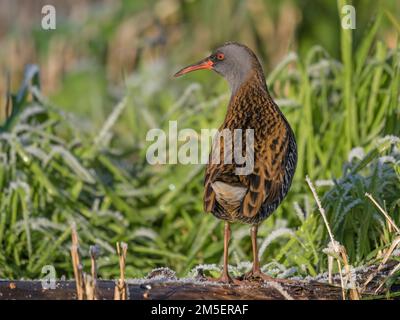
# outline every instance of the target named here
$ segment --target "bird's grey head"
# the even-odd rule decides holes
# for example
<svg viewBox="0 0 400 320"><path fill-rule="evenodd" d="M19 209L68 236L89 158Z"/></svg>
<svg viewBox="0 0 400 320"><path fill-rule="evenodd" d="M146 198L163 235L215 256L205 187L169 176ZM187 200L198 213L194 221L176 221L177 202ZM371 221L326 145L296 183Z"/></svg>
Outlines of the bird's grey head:
<svg viewBox="0 0 400 320"><path fill-rule="evenodd" d="M224 77L228 82L233 93L255 72L261 73L261 77L263 80L263 73L261 65L256 56L248 47L238 43L230 42L219 47L208 57L196 63L184 68L175 74L175 76L180 76L189 72L201 69L210 69L215 71Z"/></svg>

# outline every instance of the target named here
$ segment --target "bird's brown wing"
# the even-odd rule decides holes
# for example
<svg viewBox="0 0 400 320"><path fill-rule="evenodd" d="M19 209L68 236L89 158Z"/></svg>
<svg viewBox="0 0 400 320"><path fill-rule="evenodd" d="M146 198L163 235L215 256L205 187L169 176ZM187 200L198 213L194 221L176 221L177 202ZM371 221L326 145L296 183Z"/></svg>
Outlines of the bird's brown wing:
<svg viewBox="0 0 400 320"><path fill-rule="evenodd" d="M214 140L212 148L212 152L210 153L209 162L206 169L204 184L204 210L207 212L212 212L216 208L217 202L217 194L216 196L213 186L213 182L218 181L223 182L229 185L236 186L242 185L238 176L234 174L235 170L235 164L223 164L224 154L224 148L225 148L223 136L219 136ZM215 158L219 153L219 163L216 158ZM220 206L219 209L225 211L225 209ZM219 138L220 144L216 143Z"/></svg>
<svg viewBox="0 0 400 320"><path fill-rule="evenodd" d="M289 132L283 123L275 128L272 133L269 133L268 137L262 145L260 145L258 150L254 150L256 155L253 174L245 176L241 176L241 180L244 180L243 184L248 185L248 190L244 198L240 209L242 214L247 217L254 217L260 211L262 204L271 204L281 196L281 192L284 181L285 167L285 159L287 152L289 140Z"/></svg>
<svg viewBox="0 0 400 320"><path fill-rule="evenodd" d="M208 166L206 170L205 178L204 183L205 188L204 189L204 208L205 212L210 212L214 209L216 199L216 195L212 187L212 184L213 178L216 172L215 173L215 168Z"/></svg>

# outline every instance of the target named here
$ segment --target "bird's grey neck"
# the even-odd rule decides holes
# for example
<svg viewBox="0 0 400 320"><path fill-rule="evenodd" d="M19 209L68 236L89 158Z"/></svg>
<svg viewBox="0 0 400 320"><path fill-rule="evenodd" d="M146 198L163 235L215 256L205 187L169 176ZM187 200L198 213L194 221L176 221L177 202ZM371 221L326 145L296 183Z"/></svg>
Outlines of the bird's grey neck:
<svg viewBox="0 0 400 320"><path fill-rule="evenodd" d="M226 77L231 89L231 96L235 96L237 92L242 86L247 85L251 82L252 83L259 89L264 89L267 94L266 84L263 76L260 76L256 71L254 72L249 72L240 74L240 73L237 74L232 77Z"/></svg>
<svg viewBox="0 0 400 320"><path fill-rule="evenodd" d="M250 76L248 72L235 71L237 72L233 72L226 76L226 79L230 86L232 95L236 95L235 94L240 87L245 83L246 83Z"/></svg>

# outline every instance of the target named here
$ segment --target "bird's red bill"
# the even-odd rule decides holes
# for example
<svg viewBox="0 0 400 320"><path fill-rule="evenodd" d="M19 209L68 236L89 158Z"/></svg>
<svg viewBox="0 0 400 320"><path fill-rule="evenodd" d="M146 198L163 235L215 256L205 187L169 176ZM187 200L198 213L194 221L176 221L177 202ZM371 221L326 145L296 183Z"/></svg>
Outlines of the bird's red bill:
<svg viewBox="0 0 400 320"><path fill-rule="evenodd" d="M198 63L193 64L182 69L175 74L174 77L178 77L185 74L196 70L207 69L209 70L212 69L214 63L209 59L204 59L206 60L203 60Z"/></svg>

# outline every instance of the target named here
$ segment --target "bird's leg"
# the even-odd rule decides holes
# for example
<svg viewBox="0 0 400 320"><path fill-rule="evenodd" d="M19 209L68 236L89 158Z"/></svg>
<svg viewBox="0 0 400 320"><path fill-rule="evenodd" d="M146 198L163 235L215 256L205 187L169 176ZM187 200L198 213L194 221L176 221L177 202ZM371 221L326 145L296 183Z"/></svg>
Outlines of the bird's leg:
<svg viewBox="0 0 400 320"><path fill-rule="evenodd" d="M253 263L252 270L244 275L244 279L247 279L258 278L265 281L285 282L289 280L283 279L276 279L263 273L261 270L260 265L258 253L257 242L258 225L253 225L251 229L252 253L253 251Z"/></svg>
<svg viewBox="0 0 400 320"><path fill-rule="evenodd" d="M269 281L273 280L273 278L266 275L261 271L259 259L258 255L257 238L258 229L258 225L253 225L251 228L251 240L252 244L253 262L252 270L245 274L245 279L257 278L261 278L263 280Z"/></svg>
<svg viewBox="0 0 400 320"><path fill-rule="evenodd" d="M228 249L231 232L229 222L226 221L224 227L224 248L223 265L223 269L222 274L219 278L215 279L209 279L209 280L218 282L227 283L235 283L239 284L241 282L239 281L230 277L228 270Z"/></svg>
<svg viewBox="0 0 400 320"><path fill-rule="evenodd" d="M229 244L231 233L230 225L229 222L225 222L224 231L224 247L223 266L223 270L222 274L220 278L221 282L232 282L232 280L230 276L229 275L228 268Z"/></svg>

